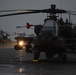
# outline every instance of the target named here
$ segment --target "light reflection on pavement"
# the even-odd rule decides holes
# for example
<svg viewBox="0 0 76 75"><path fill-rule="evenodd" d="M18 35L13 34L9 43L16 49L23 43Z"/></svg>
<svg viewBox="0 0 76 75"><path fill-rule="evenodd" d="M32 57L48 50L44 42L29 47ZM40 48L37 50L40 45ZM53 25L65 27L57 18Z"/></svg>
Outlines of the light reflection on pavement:
<svg viewBox="0 0 76 75"><path fill-rule="evenodd" d="M24 50L22 51L14 51L16 50L9 48L5 48L7 49L0 49L0 75L76 75L76 55L73 54L70 58L68 57L69 62L64 63L62 62L54 62L56 61L53 62L41 61L37 63L33 63L32 61L33 57L33 54L27 54ZM44 54L41 54L41 59L46 57L44 55Z"/></svg>

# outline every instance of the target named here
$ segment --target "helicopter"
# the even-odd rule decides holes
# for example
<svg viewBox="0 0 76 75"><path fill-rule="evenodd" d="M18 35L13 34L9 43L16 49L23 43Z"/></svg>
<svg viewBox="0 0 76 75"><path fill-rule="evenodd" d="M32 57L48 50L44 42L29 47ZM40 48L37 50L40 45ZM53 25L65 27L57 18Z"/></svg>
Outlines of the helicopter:
<svg viewBox="0 0 76 75"><path fill-rule="evenodd" d="M25 49L27 44L30 44L32 40L35 36L36 35L31 34L19 33L18 32L18 36L15 37L15 39L17 42L15 46L14 47L15 50L21 50ZM30 53L32 51L30 50L29 50ZM28 51L27 49L26 52L28 52Z"/></svg>
<svg viewBox="0 0 76 75"><path fill-rule="evenodd" d="M9 39L10 34L6 32L1 29L0 32L0 41L1 43L5 43L9 42L10 38Z"/></svg>
<svg viewBox="0 0 76 75"><path fill-rule="evenodd" d="M34 31L36 35L36 37L34 37L31 39L25 37L24 39L26 39L26 41L22 39L23 40L25 44L23 45L25 48L26 46L25 51L29 53L31 51L33 52L34 56L34 60L38 61L37 60L39 59L41 51L42 52L44 52L46 56L47 59L51 59L54 58L55 55L59 56L57 57L63 60L64 61L66 61L66 54L69 53L76 53L75 51L76 47L75 49L76 43L76 33L75 35L76 31L75 26L73 28L73 24L69 22L68 23L67 19L65 23L62 18L58 19L57 17L59 17L55 14L68 14L70 13L72 15L76 15L74 11L69 11L61 9L57 9L55 4L52 4L51 7L52 8L40 10L1 10L0 12L7 12L20 11L20 12L8 14L0 15L0 17L11 16L24 14L28 14L41 13L47 13L49 14L45 20L44 19L44 24L42 25L33 25L27 24L27 26L25 27L30 28L32 26L34 26ZM22 49L22 46L21 47L17 47L19 46L17 45L16 44L15 49ZM20 43L21 45L23 44L21 43ZM30 42L27 41L29 40ZM16 39L18 39L17 37Z"/></svg>

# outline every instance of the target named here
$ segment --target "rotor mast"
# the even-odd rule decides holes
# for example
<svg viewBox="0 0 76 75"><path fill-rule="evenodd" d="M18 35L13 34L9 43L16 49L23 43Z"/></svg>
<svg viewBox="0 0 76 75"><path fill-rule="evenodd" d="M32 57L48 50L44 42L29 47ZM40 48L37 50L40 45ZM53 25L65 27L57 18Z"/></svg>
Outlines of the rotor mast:
<svg viewBox="0 0 76 75"><path fill-rule="evenodd" d="M53 4L49 6L52 8L48 10L50 10L48 18L49 17L51 19L56 19L57 15L56 17L56 6L57 5ZM52 12L51 13L51 11L52 11Z"/></svg>

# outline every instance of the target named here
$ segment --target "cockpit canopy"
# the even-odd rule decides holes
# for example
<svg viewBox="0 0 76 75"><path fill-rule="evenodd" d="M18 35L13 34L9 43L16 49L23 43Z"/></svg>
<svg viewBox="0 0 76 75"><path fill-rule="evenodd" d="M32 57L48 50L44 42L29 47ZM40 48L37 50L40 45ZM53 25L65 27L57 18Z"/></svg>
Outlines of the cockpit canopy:
<svg viewBox="0 0 76 75"><path fill-rule="evenodd" d="M58 34L58 23L54 20L46 19L48 20L45 20L44 24L41 30L41 32L50 32L52 34L57 36Z"/></svg>

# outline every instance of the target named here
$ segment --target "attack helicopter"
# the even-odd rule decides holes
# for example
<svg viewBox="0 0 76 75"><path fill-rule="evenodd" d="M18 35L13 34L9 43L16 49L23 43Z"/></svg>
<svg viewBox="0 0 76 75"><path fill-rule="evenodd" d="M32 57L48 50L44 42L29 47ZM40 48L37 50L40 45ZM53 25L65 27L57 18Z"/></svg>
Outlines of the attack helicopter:
<svg viewBox="0 0 76 75"><path fill-rule="evenodd" d="M10 34L6 32L1 29L0 32L0 42L2 43L6 43L10 41L10 37L9 39Z"/></svg>
<svg viewBox="0 0 76 75"><path fill-rule="evenodd" d="M45 52L46 57L47 59L51 59L56 55L64 61L66 61L66 53L70 52L70 54L73 50L74 54L75 52L76 47L75 49L76 41L76 36L75 32L76 34L76 29L72 26L73 24L67 21L65 23L62 18L58 19L57 17L59 17L55 14L68 14L70 13L72 15L76 15L74 11L69 11L61 9L57 9L55 4L52 4L51 7L52 8L40 10L4 10L0 11L1 12L9 12L16 11L20 11L20 12L8 14L0 15L0 17L10 16L17 15L26 14L41 13L47 13L49 14L45 20L44 19L44 24L42 25L34 25L36 26L32 25L29 25L28 23L27 27L30 28L31 26L34 26L34 31L37 36L32 38L33 39L29 39L27 40L23 42L27 43L25 44L24 45L25 48L26 46L25 51L28 52L32 51L34 54L34 60L38 60L41 52ZM21 46L20 48L16 45L15 48L16 50L17 48L18 47L18 50L23 48ZM30 41L30 43L28 43L28 40ZM22 43L21 44L22 46ZM72 48L72 51L71 50Z"/></svg>
<svg viewBox="0 0 76 75"><path fill-rule="evenodd" d="M15 50L21 50L27 48L25 46L26 44L30 44L32 40L32 39L36 37L36 35L32 34L20 33L16 33L18 36L15 37L16 43L16 45L14 47ZM16 28L24 28L25 27L29 29L31 27L29 26L34 26L32 25L31 25L28 23L27 22L26 26L16 26ZM27 49L27 52L31 51L30 52L32 51L30 50L28 51Z"/></svg>
<svg viewBox="0 0 76 75"><path fill-rule="evenodd" d="M30 44L32 40L35 36L36 35L31 34L19 33L18 36L15 37L16 43L16 45L14 47L15 50L21 50L25 49L27 44ZM31 50L28 51L27 49L26 52L31 52Z"/></svg>

